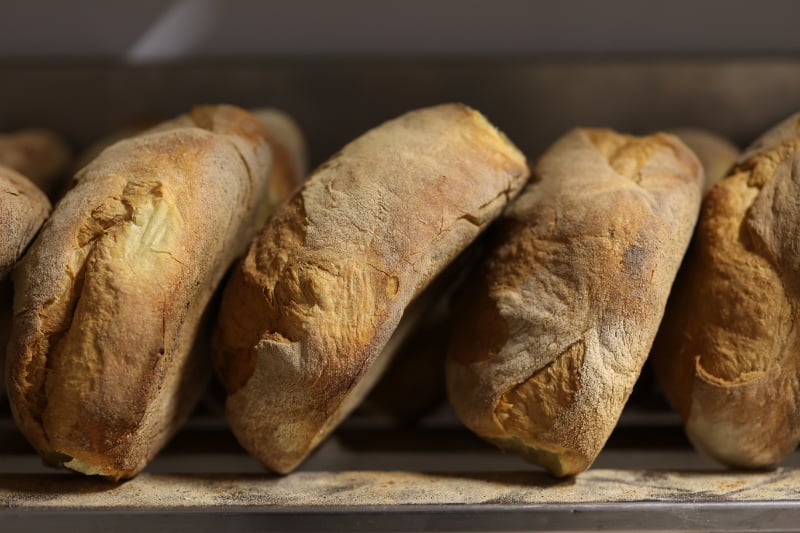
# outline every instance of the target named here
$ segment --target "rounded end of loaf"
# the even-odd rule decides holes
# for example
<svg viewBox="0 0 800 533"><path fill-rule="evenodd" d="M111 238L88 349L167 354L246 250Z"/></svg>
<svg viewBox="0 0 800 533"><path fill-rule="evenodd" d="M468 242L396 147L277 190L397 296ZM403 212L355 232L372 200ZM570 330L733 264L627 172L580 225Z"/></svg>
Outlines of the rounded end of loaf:
<svg viewBox="0 0 800 533"><path fill-rule="evenodd" d="M796 449L800 438L800 423L797 416L797 395L795 378L777 366L772 366L764 371L743 372L733 381L712 374L702 366L702 359L699 355L695 360L694 376L689 409L686 419L686 432L691 442L701 453L726 466L737 468L758 469L772 467Z"/></svg>
<svg viewBox="0 0 800 533"><path fill-rule="evenodd" d="M497 153L497 157L505 157L510 161L504 166L521 176L528 177L529 173L526 157L508 136L479 111L463 103L449 103L427 109L436 110L447 115L461 116L469 125L478 142L483 143L494 148Z"/></svg>
<svg viewBox="0 0 800 533"><path fill-rule="evenodd" d="M293 172L289 179L289 184L295 186L300 184L306 176L308 171L308 149L301 129L295 120L287 113L275 108L257 108L250 112L263 123L274 139L278 143L287 151Z"/></svg>
<svg viewBox="0 0 800 533"><path fill-rule="evenodd" d="M51 466L63 467L77 473L89 476L99 476L113 482L134 478L146 466L146 462L135 466L126 468L113 465L104 460L93 460L89 458L82 460L61 452L45 453L45 462Z"/></svg>
<svg viewBox="0 0 800 533"><path fill-rule="evenodd" d="M60 182L68 168L72 158L72 151L65 141L56 133L47 129L31 128L0 136L0 164L14 169L28 178L52 198L60 190Z"/></svg>
<svg viewBox="0 0 800 533"><path fill-rule="evenodd" d="M713 132L699 128L686 127L670 129L666 132L679 137L697 156L703 168L705 176L703 188L704 194L716 183L724 177L735 163L740 154L739 148L726 138Z"/></svg>
<svg viewBox="0 0 800 533"><path fill-rule="evenodd" d="M0 280L2 280L20 257L34 237L50 212L51 204L43 192L30 180L18 172L8 167L0 166L0 226L2 230L0 237Z"/></svg>
<svg viewBox="0 0 800 533"><path fill-rule="evenodd" d="M493 438L487 440L504 451L515 453L528 462L542 467L553 476L561 478L577 475L588 469L594 461L594 457L588 457L567 448L555 446L551 447L532 444L528 443L516 436L512 436L504 438Z"/></svg>

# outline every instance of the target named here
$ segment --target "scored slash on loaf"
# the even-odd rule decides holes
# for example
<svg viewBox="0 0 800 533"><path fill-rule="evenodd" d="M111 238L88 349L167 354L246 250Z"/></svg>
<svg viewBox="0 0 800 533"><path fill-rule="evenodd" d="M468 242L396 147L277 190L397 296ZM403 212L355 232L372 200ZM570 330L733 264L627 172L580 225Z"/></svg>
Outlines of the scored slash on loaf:
<svg viewBox="0 0 800 533"><path fill-rule="evenodd" d="M227 417L239 441L267 467L282 474L293 470L363 398L389 361L391 348L407 328L400 321L410 304L452 260L480 234L524 184L529 175L524 156L478 112L463 105L450 104L413 111L365 133L323 164L293 198L278 210L251 247L243 263L234 272L224 294L217 338L219 372L228 390Z"/></svg>
<svg viewBox="0 0 800 533"><path fill-rule="evenodd" d="M211 364L194 343L198 330L207 329L206 305L229 264L241 254L274 205L280 202L299 181L289 149L254 116L236 107L222 106L197 107L189 114L108 147L75 177L71 189L58 205L13 276L16 290L14 327L8 354L8 385L12 411L23 433L47 462L113 479L128 478L140 471L181 425L204 389L211 374Z"/></svg>
<svg viewBox="0 0 800 533"><path fill-rule="evenodd" d="M533 178L502 219L488 259L467 284L455 324L446 367L448 394L458 415L470 429L504 449L515 451L559 477L579 473L592 464L614 427L644 363L659 324L673 280L690 239L699 208L703 174L696 156L674 136L661 134L638 138L598 129L576 129L562 137L540 158L532 171Z"/></svg>

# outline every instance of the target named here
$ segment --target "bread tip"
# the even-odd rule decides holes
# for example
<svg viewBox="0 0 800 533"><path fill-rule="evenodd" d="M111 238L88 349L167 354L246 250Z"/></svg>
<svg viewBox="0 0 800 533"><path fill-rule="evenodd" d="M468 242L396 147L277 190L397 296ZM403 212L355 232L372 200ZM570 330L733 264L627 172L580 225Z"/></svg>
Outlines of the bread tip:
<svg viewBox="0 0 800 533"><path fill-rule="evenodd" d="M582 473L590 467L593 461L585 456L566 449L551 449L541 446L535 446L525 442L518 435L511 435L505 438L487 439L502 450L518 454L527 462L543 467L551 475L558 478L566 478Z"/></svg>

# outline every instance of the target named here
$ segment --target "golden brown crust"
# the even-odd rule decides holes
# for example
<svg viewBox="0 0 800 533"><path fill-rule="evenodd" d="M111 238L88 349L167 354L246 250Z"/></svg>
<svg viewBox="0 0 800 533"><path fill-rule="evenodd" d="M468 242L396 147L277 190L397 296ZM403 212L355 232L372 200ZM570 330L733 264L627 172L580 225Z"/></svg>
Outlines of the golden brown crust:
<svg viewBox="0 0 800 533"><path fill-rule="evenodd" d="M800 439L800 387L796 381L800 338L796 332L800 292L796 244L800 215L797 202L800 197L800 115L795 115L767 132L743 154L727 178L718 183L705 198L697 233L677 283L653 354L656 372L669 399L685 422L689 438L702 451L722 463L739 467L761 467L773 464L795 449Z"/></svg>
<svg viewBox="0 0 800 533"><path fill-rule="evenodd" d="M411 112L364 134L319 168L288 204L278 211L252 246L241 268L236 270L224 294L219 331L219 369L229 389L227 409L230 424L242 444L269 468L282 473L292 470L364 396L390 358L380 357L408 305L437 274L496 216L529 175L523 155L477 112L462 105L450 104Z"/></svg>
<svg viewBox="0 0 800 533"><path fill-rule="evenodd" d="M244 249L257 228L268 193L271 154L264 126L250 114L232 106L197 107L189 114L149 133L114 144L80 172L71 190L59 204L13 277L18 293L15 303L15 322L9 354L9 393L15 418L28 439L47 460L89 474L99 474L115 479L133 476L144 467L187 416L210 376L211 363L191 350L207 302L227 267Z"/></svg>
<svg viewBox="0 0 800 533"><path fill-rule="evenodd" d="M0 164L13 169L26 177L52 198L58 191L62 179L71 159L71 151L62 138L53 132L43 129L31 128L8 134L0 135Z"/></svg>
<svg viewBox="0 0 800 533"><path fill-rule="evenodd" d="M697 159L677 138L664 134L636 138L606 130L577 129L564 136L542 156L533 171L535 178L508 210L493 249L461 303L447 364L448 393L458 415L476 433L541 465L558 476L579 473L590 466L613 429L647 355L667 299L669 289L692 232L699 207L702 173Z"/></svg>

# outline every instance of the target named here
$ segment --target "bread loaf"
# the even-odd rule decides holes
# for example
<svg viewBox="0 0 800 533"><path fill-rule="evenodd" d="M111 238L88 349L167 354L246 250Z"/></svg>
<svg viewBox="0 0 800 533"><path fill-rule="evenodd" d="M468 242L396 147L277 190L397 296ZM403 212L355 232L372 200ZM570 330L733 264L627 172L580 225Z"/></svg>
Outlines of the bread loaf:
<svg viewBox="0 0 800 533"><path fill-rule="evenodd" d="M12 291L10 282L5 277L34 237L50 211L50 203L44 193L30 181L12 169L1 165L4 161L0 160L0 396L4 390L4 371L5 353L11 325Z"/></svg>
<svg viewBox="0 0 800 533"><path fill-rule="evenodd" d="M212 363L192 346L211 294L233 259L243 252L265 216L266 207L278 203L289 186L275 181L298 182L290 168L272 164L283 150L259 121L245 110L229 106L207 106L108 148L81 171L15 272L15 322L8 356L8 385L12 411L22 431L47 462L114 479L131 477L141 470L181 424L206 385Z"/></svg>
<svg viewBox="0 0 800 533"><path fill-rule="evenodd" d="M691 235L699 208L703 175L697 157L676 138L665 133L638 138L598 129L575 129L561 138L544 154L532 170L534 178L505 214L487 260L469 281L457 313L446 369L448 394L457 414L470 429L504 449L514 451L558 476L574 475L590 467L615 425L649 351L675 275Z"/></svg>
<svg viewBox="0 0 800 533"><path fill-rule="evenodd" d="M52 198L58 193L61 181L70 162L71 156L71 151L62 138L52 131L36 128L30 128L11 133L0 135L0 164L15 170L30 180Z"/></svg>
<svg viewBox="0 0 800 533"><path fill-rule="evenodd" d="M738 148L731 141L716 133L700 128L687 127L670 129L666 131L676 136L688 146L697 156L703 168L705 176L703 190L704 194L717 182L723 178L734 164L740 153Z"/></svg>
<svg viewBox="0 0 800 533"><path fill-rule="evenodd" d="M653 354L656 373L669 400L684 420L689 438L698 449L721 463L738 467L762 467L776 463L797 447L800 436L800 386L797 381L800 338L795 327L800 309L800 275L796 242L800 220L800 113L769 130L743 153L727 177L713 187L705 198L698 229L673 293Z"/></svg>
<svg viewBox="0 0 800 533"><path fill-rule="evenodd" d="M50 203L40 189L19 173L7 167L0 165L0 280L3 279L34 237L50 211Z"/></svg>
<svg viewBox="0 0 800 533"><path fill-rule="evenodd" d="M228 390L227 416L239 442L267 467L282 474L293 470L363 398L382 371L407 327L400 321L415 297L495 218L528 178L524 156L478 112L460 104L450 104L413 111L373 129L346 146L312 174L305 186L278 210L251 247L243 263L235 271L223 295L218 337L218 370Z"/></svg>

